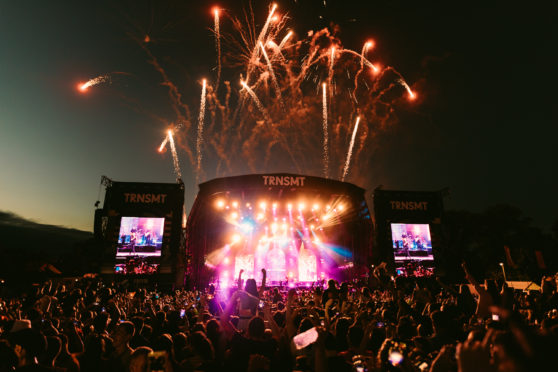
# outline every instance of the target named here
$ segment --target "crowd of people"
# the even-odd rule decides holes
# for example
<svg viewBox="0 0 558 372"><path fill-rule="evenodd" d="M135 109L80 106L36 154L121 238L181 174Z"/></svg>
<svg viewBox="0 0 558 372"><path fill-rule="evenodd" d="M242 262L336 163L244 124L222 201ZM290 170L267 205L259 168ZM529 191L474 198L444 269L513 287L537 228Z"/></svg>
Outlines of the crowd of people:
<svg viewBox="0 0 558 372"><path fill-rule="evenodd" d="M12 293L4 287L0 301L0 371L228 371L458 371L463 372L556 370L554 353L558 348L558 311L557 276L543 277L540 291L517 290L490 279L481 284L464 268L468 284L450 285L436 278L392 277L381 264L368 279L339 283L331 279L326 286L295 288L265 287L265 278L258 289L255 279L240 280L234 288L216 290L213 286L200 290L176 290L169 292L134 287L127 281L108 283L96 278L82 278L69 282L47 282L22 293Z"/></svg>

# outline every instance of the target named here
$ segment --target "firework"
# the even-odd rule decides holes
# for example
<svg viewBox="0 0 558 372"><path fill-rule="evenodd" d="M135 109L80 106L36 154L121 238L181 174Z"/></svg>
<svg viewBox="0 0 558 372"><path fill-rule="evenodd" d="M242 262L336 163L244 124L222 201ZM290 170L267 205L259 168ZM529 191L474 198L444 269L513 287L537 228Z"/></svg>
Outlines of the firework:
<svg viewBox="0 0 558 372"><path fill-rule="evenodd" d="M248 65L245 82L249 84L250 76L253 71L255 63L259 57L259 46L263 41L267 34L269 26L273 19L273 15L277 7L278 6L274 3L271 7L268 17L263 27L253 48L252 54Z"/></svg>
<svg viewBox="0 0 558 372"><path fill-rule="evenodd" d="M269 121L269 116L266 110L259 99L258 98L254 91L249 87L245 81L241 81L241 84L246 91L247 91L252 98L258 108L266 120Z"/></svg>
<svg viewBox="0 0 558 372"><path fill-rule="evenodd" d="M215 22L214 34L217 57L216 84L203 86L198 118L197 135L193 134L195 119L191 117L189 106L183 102L179 87L174 83L145 43L140 43L149 56L149 62L160 74L163 84L167 88L176 117L169 121L181 122L180 138L176 128L161 144L160 149L173 140L187 153L198 182L203 177L220 177L232 174L295 171L327 177L336 172L344 181L351 172L351 178L366 186L366 173L350 164L368 164L368 153L362 150L377 147L377 136L369 136L395 124L401 91L395 87L403 86L410 100L417 98L399 72L389 66L379 68L379 63L370 61L367 57L374 44L371 40L365 43L360 53L344 48L340 40L327 29L312 31L298 41L287 27L287 17L278 17L275 13L277 7L273 4L269 8L267 19L261 28L257 28L254 13L245 13L245 19L231 18L235 33L229 33L219 25L219 9L214 8ZM240 75L241 89L234 89L228 78ZM350 117L357 118L353 129L347 121ZM178 159L174 153L175 171L179 174ZM226 89L217 90L220 80ZM213 165L202 170L202 163ZM367 120L359 124L364 115ZM347 138L351 142L347 150ZM321 131L323 136L315 135ZM362 73L369 70L373 73Z"/></svg>
<svg viewBox="0 0 558 372"><path fill-rule="evenodd" d="M278 47L280 51L283 47L284 47L287 42L292 35L294 33L291 31L290 30L286 36L285 36L281 42Z"/></svg>
<svg viewBox="0 0 558 372"><path fill-rule="evenodd" d="M268 66L269 72L271 76L272 80L278 100L280 101L282 105L281 92L277 79L274 72L272 64L268 56L262 43L260 43L261 50L264 57Z"/></svg>
<svg viewBox="0 0 558 372"><path fill-rule="evenodd" d="M340 53L348 53L356 56L360 58L362 64L366 64L366 66L370 67L375 73L379 72L379 68L377 67L373 64L361 54L359 54L356 52L352 50L348 49L344 49L340 50Z"/></svg>
<svg viewBox="0 0 558 372"><path fill-rule="evenodd" d="M328 179L329 173L329 165L328 142L328 123L327 98L326 83L322 83L322 107L323 129L323 159L324 177Z"/></svg>
<svg viewBox="0 0 558 372"><path fill-rule="evenodd" d="M167 134L164 139L160 145L158 149L158 152L163 152L163 150L168 142L169 138L168 134Z"/></svg>
<svg viewBox="0 0 558 372"><path fill-rule="evenodd" d="M364 66L364 59L366 58L366 54L369 49L374 46L374 45L373 41L367 41L363 46L363 48L361 54L362 55L361 62L361 70Z"/></svg>
<svg viewBox="0 0 558 372"><path fill-rule="evenodd" d="M408 94L408 98L411 100L417 99L416 98L416 93L415 93L411 90L409 86L403 78L399 79L399 83L405 88Z"/></svg>
<svg viewBox="0 0 558 372"><path fill-rule="evenodd" d="M331 50L329 67L328 74L328 81L330 85L330 89L332 89L332 85L334 67L335 53L335 47L332 47Z"/></svg>
<svg viewBox="0 0 558 372"><path fill-rule="evenodd" d="M343 172L342 179L340 180L344 181L346 176L348 173L352 154L356 136L358 129L360 118L361 117L357 117L357 118L353 132L350 143L346 158L345 166Z"/></svg>
<svg viewBox="0 0 558 372"><path fill-rule="evenodd" d="M203 132L203 128L205 112L206 100L206 81L204 78L203 83L201 96L200 107L198 122L198 128L196 148L197 158L197 176L198 182L200 178L202 157Z"/></svg>
<svg viewBox="0 0 558 372"><path fill-rule="evenodd" d="M169 129L167 132L167 138L168 138L172 154L173 160L174 169L177 180L181 179L182 178L179 161L176 149L172 130Z"/></svg>
<svg viewBox="0 0 558 372"><path fill-rule="evenodd" d="M219 85L221 73L221 43L220 38L221 38L220 34L219 15L219 8L215 7L214 10L214 29L217 58L217 76L215 84L215 89L217 90Z"/></svg>
<svg viewBox="0 0 558 372"><path fill-rule="evenodd" d="M78 87L79 91L84 92L85 92L91 87L102 83L109 82L109 84L111 80L110 75L106 74L107 75L101 75L90 80L84 83L79 84Z"/></svg>

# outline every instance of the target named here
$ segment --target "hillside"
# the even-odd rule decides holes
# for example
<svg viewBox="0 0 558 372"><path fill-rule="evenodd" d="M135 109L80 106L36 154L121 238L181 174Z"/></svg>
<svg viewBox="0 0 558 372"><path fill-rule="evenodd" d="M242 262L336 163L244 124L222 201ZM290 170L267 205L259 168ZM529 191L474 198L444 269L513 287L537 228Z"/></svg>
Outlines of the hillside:
<svg viewBox="0 0 558 372"><path fill-rule="evenodd" d="M51 264L63 273L61 275L70 275L78 273L84 269L82 263L83 259L88 256L87 252L92 250L87 248L93 245L93 233L59 226L43 224L25 219L10 212L0 211L0 271L3 276L19 276L44 271L45 264Z"/></svg>

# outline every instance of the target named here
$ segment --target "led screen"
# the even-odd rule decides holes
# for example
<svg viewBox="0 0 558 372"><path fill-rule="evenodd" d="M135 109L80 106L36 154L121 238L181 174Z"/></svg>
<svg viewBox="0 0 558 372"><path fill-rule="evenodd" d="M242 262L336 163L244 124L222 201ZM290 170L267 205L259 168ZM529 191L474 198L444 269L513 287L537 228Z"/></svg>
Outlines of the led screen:
<svg viewBox="0 0 558 372"><path fill-rule="evenodd" d="M341 278L353 264L353 252L351 246L351 226L347 221L352 220L355 212L350 200L343 196L334 196L329 198L319 199L313 195L299 194L295 197L271 200L260 196L253 199L238 199L219 196L214 199L214 215L217 225L212 250L205 258L205 266L214 272L213 282L225 287L235 282L241 270L243 279L253 278L258 281L262 279L261 269L266 268L266 282L271 285L292 285L303 283L308 286L313 282L330 278Z"/></svg>
<svg viewBox="0 0 558 372"><path fill-rule="evenodd" d="M417 224L391 223L392 243L395 261L414 261L433 260L432 246L432 242L429 225L427 224Z"/></svg>
<svg viewBox="0 0 558 372"><path fill-rule="evenodd" d="M142 217L122 217L121 222L118 240L116 257L138 256L145 257L160 257L161 253L164 224L164 218Z"/></svg>

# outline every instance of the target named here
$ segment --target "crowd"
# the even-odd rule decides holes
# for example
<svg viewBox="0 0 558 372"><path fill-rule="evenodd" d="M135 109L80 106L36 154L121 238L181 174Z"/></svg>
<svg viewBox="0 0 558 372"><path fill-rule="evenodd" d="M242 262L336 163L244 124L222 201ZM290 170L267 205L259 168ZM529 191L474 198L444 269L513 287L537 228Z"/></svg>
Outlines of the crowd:
<svg viewBox="0 0 558 372"><path fill-rule="evenodd" d="M497 371L557 371L554 352L558 349L558 310L557 276L543 277L540 291L513 290L504 283L488 280L480 285L464 266L468 284L449 285L436 278L392 278L381 264L367 280L338 283L331 279L325 287L283 288L266 288L264 279L259 289L254 279L239 280L236 288L217 290L211 285L203 291L176 290L169 293L145 288L132 288L128 281L107 284L96 278L81 278L69 283L49 281L28 291L14 295L3 293L0 303L0 371L235 371L449 371L472 372Z"/></svg>

